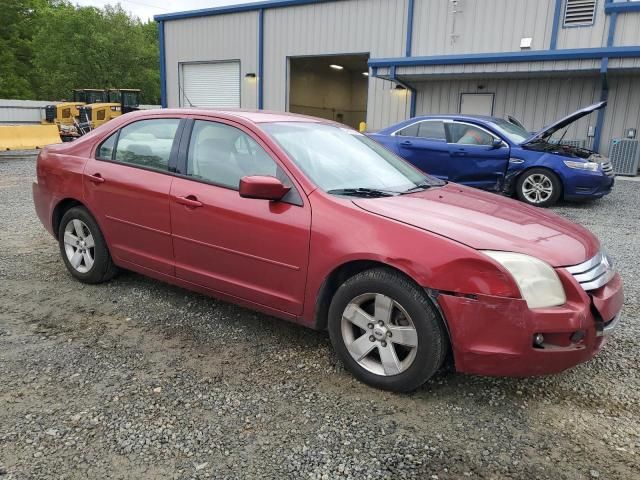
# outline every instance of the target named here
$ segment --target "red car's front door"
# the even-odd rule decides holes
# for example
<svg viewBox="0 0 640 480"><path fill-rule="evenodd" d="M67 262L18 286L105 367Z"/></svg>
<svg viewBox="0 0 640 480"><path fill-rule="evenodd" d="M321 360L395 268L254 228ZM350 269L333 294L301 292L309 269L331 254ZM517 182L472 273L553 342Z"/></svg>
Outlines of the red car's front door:
<svg viewBox="0 0 640 480"><path fill-rule="evenodd" d="M180 120L159 118L132 122L113 134L101 144L86 164L84 172L84 193L87 206L96 217L105 236L111 252L116 261L129 263L168 275L174 275L172 243L170 233L169 193L174 176L169 175L169 162Z"/></svg>
<svg viewBox="0 0 640 480"><path fill-rule="evenodd" d="M294 315L302 312L308 259L311 218L310 204L298 193L302 191L292 182L258 139L238 125L202 120L196 120L187 130L192 130L182 166L185 178L176 177L171 187L171 221L176 273L177 277L225 294ZM249 175L275 175L293 188L288 195L280 202L241 198L237 190L240 178Z"/></svg>

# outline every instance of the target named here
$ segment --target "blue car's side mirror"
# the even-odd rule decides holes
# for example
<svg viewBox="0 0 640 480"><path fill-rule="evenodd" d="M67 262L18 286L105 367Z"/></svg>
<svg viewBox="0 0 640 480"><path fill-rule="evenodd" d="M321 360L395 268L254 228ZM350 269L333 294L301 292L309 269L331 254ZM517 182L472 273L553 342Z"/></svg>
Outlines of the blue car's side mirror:
<svg viewBox="0 0 640 480"><path fill-rule="evenodd" d="M494 138L491 144L492 148L495 149L501 148L503 146L503 142L502 140L498 138Z"/></svg>

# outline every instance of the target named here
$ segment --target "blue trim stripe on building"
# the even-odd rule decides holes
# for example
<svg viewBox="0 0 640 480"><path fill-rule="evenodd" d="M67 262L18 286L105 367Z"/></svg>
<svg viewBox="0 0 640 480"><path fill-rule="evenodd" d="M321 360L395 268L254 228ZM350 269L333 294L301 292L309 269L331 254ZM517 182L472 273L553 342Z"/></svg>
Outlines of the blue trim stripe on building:
<svg viewBox="0 0 640 480"><path fill-rule="evenodd" d="M258 79L257 102L258 109L263 109L263 100L264 84L263 80L264 70L264 10L260 9L258 15Z"/></svg>
<svg viewBox="0 0 640 480"><path fill-rule="evenodd" d="M413 24L414 20L414 16L415 0L408 0L407 15L407 27L406 42L405 57L411 57L412 51Z"/></svg>
<svg viewBox="0 0 640 480"><path fill-rule="evenodd" d="M607 1L605 4L605 12L606 14L617 12L615 13L640 12L640 3L636 1L631 1L627 0L626 2L615 2Z"/></svg>
<svg viewBox="0 0 640 480"><path fill-rule="evenodd" d="M562 7L564 0L555 0L555 6L553 22L549 48L554 51L557 47L557 40L560 22L562 10Z"/></svg>
<svg viewBox="0 0 640 480"><path fill-rule="evenodd" d="M472 54L430 56L416 57L403 57L370 59L368 63L370 67L413 66L493 63L527 62L542 61L567 60L597 59L605 57L614 58L623 58L640 56L640 46L627 46L623 47L605 47L578 49L561 49L553 51L544 50Z"/></svg>
<svg viewBox="0 0 640 480"><path fill-rule="evenodd" d="M607 47L613 47L617 22L618 14L617 12L613 12L610 16L609 28L607 40Z"/></svg>
<svg viewBox="0 0 640 480"><path fill-rule="evenodd" d="M212 16L223 14L251 11L257 11L272 8L281 8L300 5L314 4L328 2L338 0L270 0L234 5L217 7L187 11L155 15L154 20L159 21L173 20L198 17Z"/></svg>
<svg viewBox="0 0 640 480"><path fill-rule="evenodd" d="M164 25L164 21L158 21L158 36L159 46L160 68L160 83L161 105L163 108L167 108L166 78L166 63L165 48Z"/></svg>

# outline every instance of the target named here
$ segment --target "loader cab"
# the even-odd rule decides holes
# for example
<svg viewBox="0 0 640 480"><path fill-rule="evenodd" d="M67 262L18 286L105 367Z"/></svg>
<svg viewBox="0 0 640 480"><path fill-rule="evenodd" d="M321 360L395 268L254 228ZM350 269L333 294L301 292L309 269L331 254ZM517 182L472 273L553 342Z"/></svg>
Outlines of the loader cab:
<svg viewBox="0 0 640 480"><path fill-rule="evenodd" d="M108 89L105 94L106 98L104 102L89 104L80 108L80 122L81 130L83 134L123 114L140 109L139 108L140 89Z"/></svg>
<svg viewBox="0 0 640 480"><path fill-rule="evenodd" d="M80 125L83 129L82 134L86 133L119 116L122 114L120 103L110 103L96 103L82 106L79 110L80 112Z"/></svg>
<svg viewBox="0 0 640 480"><path fill-rule="evenodd" d="M80 112L79 111L80 107L86 104L106 101L107 97L107 92L103 89L74 89L72 93L72 101L63 101L57 104L47 105L45 108L45 117L42 123L50 124L54 123L58 125L73 126L79 119Z"/></svg>
<svg viewBox="0 0 640 480"><path fill-rule="evenodd" d="M101 103L108 102L108 92L103 89L73 89L73 102L81 102L86 104Z"/></svg>
<svg viewBox="0 0 640 480"><path fill-rule="evenodd" d="M123 114L138 110L140 103L140 95L141 91L138 89L109 89L109 103L119 103Z"/></svg>

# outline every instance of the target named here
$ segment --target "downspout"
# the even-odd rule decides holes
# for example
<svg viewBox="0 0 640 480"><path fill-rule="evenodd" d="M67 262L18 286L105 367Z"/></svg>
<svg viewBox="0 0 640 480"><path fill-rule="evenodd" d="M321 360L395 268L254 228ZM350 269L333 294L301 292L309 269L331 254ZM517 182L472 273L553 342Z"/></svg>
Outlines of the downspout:
<svg viewBox="0 0 640 480"><path fill-rule="evenodd" d="M415 0L408 0L407 23L407 30L405 56L407 57L411 57L412 51L412 44L413 28L414 18ZM410 91L410 118L416 117L417 92L415 88L408 85L402 85ZM392 71L392 78L395 78L395 66Z"/></svg>
<svg viewBox="0 0 640 480"><path fill-rule="evenodd" d="M415 117L416 113L416 89L410 85L398 79L396 73L396 65L390 67L390 80L394 83L406 89L410 92L410 118Z"/></svg>
<svg viewBox="0 0 640 480"><path fill-rule="evenodd" d="M161 104L162 108L167 108L166 81L166 67L165 48L164 25L164 21L160 20L158 23L158 36L159 46L160 68L160 96Z"/></svg>
<svg viewBox="0 0 640 480"><path fill-rule="evenodd" d="M553 22L550 43L549 49L554 51L557 47L557 40L559 28L560 19L562 10L563 0L555 0L555 6Z"/></svg>
<svg viewBox="0 0 640 480"><path fill-rule="evenodd" d="M597 111L596 125L594 131L594 137L593 150L599 152L602 140L601 138L604 124L606 107ZM601 78L601 92L600 101L607 101L609 92L607 75L608 69L609 57L602 57L600 72ZM613 11L610 15L609 28L607 40L607 47L613 47L618 13Z"/></svg>
<svg viewBox="0 0 640 480"><path fill-rule="evenodd" d="M258 110L263 110L263 93L264 55L264 9L260 9L258 12L258 80L257 103Z"/></svg>

